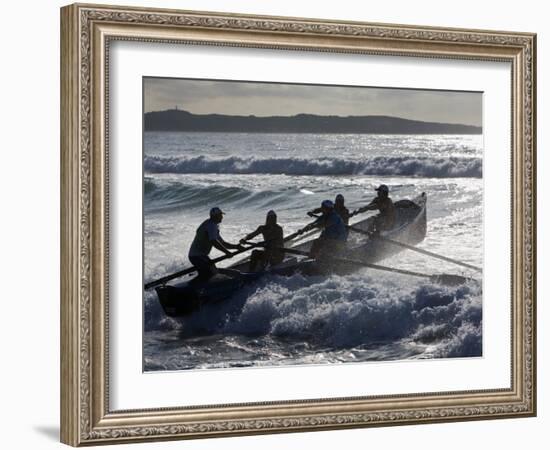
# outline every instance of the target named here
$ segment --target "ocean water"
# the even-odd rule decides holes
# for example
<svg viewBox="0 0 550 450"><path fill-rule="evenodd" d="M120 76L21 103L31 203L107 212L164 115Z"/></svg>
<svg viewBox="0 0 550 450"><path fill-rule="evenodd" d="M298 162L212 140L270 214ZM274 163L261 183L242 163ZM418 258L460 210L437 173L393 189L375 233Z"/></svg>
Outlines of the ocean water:
<svg viewBox="0 0 550 450"><path fill-rule="evenodd" d="M368 203L375 195L374 187L387 183L393 201L428 194L428 229L426 238L418 247L479 266L483 265L483 220L482 135L369 135L146 132L144 140L144 268L145 283L188 266L187 252L197 227L207 216L211 206L220 206L226 213L220 228L224 240L235 242L264 222L266 210L275 209L287 235L311 221L305 212L342 193L350 211ZM346 276L304 277L298 274L290 277L270 276L250 285L223 303L209 306L183 320L165 317L154 291L144 293L144 367L147 371L313 364L482 356L482 281L451 287L430 283L424 279L363 269ZM464 268L407 250L381 262L385 265L431 274L446 273L482 277Z"/></svg>

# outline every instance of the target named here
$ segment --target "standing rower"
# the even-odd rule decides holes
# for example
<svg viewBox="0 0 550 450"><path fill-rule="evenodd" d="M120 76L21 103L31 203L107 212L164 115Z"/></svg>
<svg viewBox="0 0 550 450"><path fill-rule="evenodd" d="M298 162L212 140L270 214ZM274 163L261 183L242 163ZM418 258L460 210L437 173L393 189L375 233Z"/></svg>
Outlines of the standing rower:
<svg viewBox="0 0 550 450"><path fill-rule="evenodd" d="M277 222L277 216L275 211L271 210L267 212L265 225L261 225L253 232L244 237L239 243L243 244L262 233L265 244L265 250L254 250L251 255L249 272L253 272L265 269L268 265L273 266L281 263L284 258L284 252L279 249L284 248L283 229Z"/></svg>
<svg viewBox="0 0 550 450"><path fill-rule="evenodd" d="M227 255L231 255L230 249L242 249L242 246L224 241L221 236L219 230L219 224L223 219L223 213L219 207L215 207L210 210L210 218L206 220L197 228L196 233L188 254L189 261L197 270L198 274L196 281L206 281L217 273L218 271L214 263L208 256L213 246Z"/></svg>
<svg viewBox="0 0 550 450"><path fill-rule="evenodd" d="M396 213L394 205L389 195L389 187L383 184L376 188L377 196L369 204L353 212L354 215L363 212L373 210L379 210L379 214L374 219L370 231L378 232L392 229L394 227L396 219Z"/></svg>
<svg viewBox="0 0 550 450"><path fill-rule="evenodd" d="M339 252L343 249L347 238L347 229L340 215L336 213L333 202L329 200L324 200L321 205L320 209L322 214L316 221L302 230L303 233L314 228L322 228L323 230L319 238L313 241L310 251L310 255L315 258L323 258Z"/></svg>

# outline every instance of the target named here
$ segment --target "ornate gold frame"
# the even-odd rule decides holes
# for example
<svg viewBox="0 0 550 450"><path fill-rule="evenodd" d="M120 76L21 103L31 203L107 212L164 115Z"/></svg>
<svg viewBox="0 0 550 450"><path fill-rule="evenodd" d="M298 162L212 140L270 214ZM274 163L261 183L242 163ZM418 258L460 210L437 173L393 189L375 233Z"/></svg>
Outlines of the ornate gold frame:
<svg viewBox="0 0 550 450"><path fill-rule="evenodd" d="M319 430L328 429L528 416L536 414L535 263L536 259L535 132L536 38L534 34L318 20L74 4L61 9L61 404L61 441L74 446L141 441ZM110 411L108 398L107 265L108 172L108 118L107 103L109 43L114 40L131 40L316 51L506 61L512 66L512 292L512 383L509 389L299 401L153 410Z"/></svg>

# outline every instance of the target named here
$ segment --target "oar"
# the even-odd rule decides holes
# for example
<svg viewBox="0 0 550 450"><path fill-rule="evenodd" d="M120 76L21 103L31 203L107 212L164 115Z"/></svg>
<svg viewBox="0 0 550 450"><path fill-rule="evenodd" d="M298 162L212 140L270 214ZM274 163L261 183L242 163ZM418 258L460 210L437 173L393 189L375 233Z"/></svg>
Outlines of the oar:
<svg viewBox="0 0 550 450"><path fill-rule="evenodd" d="M283 242L288 242L297 238L297 237L304 238L316 233L320 231L321 230L313 230L305 235L301 236L305 229L310 226L314 224L316 222L312 222L294 233L287 236L283 238ZM266 245L268 241L264 241L259 243L255 243L249 240L247 240L248 243L252 245L260 246L261 247Z"/></svg>
<svg viewBox="0 0 550 450"><path fill-rule="evenodd" d="M349 218L353 217L359 214L361 214L367 212L373 212L372 210L360 211L358 210L361 208L354 210L351 214L350 212Z"/></svg>
<svg viewBox="0 0 550 450"><path fill-rule="evenodd" d="M157 286L162 285L171 280L192 273L197 270L195 266L179 271L156 280L148 283L144 285L145 290L147 290ZM212 263L217 263L226 260L250 250L256 247L261 247L265 245L263 242L257 244L253 244L241 250L239 250L228 255L224 255L219 257L212 260Z"/></svg>
<svg viewBox="0 0 550 450"><path fill-rule="evenodd" d="M403 247L416 252L442 260L449 262L471 269L482 272L482 268L448 257L419 248L406 244L372 233L349 225L349 229L358 233L366 235L376 239L379 239L390 243L399 246Z"/></svg>
<svg viewBox="0 0 550 450"><path fill-rule="evenodd" d="M321 232L321 229L314 229L300 236L295 237L293 240L300 241L318 233Z"/></svg>
<svg viewBox="0 0 550 450"><path fill-rule="evenodd" d="M361 214L365 212L372 212L371 210L360 212L358 209L353 212L349 214L348 218L351 218L359 214ZM307 215L311 217L315 217L318 218L322 216L320 214L316 214L312 213Z"/></svg>
<svg viewBox="0 0 550 450"><path fill-rule="evenodd" d="M303 231L302 230L308 226L314 223L312 223L292 234L282 239L284 243L285 243L295 239L299 237L301 240L310 236L321 231L319 229L315 229L308 233L302 235ZM246 241L251 244L259 247L263 247L268 241L261 242L256 244L251 241ZM235 263L235 265L241 264L247 261L248 258L243 258Z"/></svg>
<svg viewBox="0 0 550 450"><path fill-rule="evenodd" d="M169 281L183 276L194 272L196 269L194 266L174 273L145 284L144 288L147 290L157 286L162 285ZM248 247L242 250L239 250L228 255L221 256L212 260L212 263L217 263L234 257L247 251L257 247L265 247L266 242L261 242L259 243L253 243ZM312 222L305 227L290 235L284 238L282 242L287 242L294 239L299 236L304 232L303 230L313 224L315 222Z"/></svg>
<svg viewBox="0 0 550 450"><path fill-rule="evenodd" d="M283 242L287 242L292 240L296 238L305 232L306 229L316 223L316 221L315 221L303 227L294 233L289 235L283 239Z"/></svg>
<svg viewBox="0 0 550 450"><path fill-rule="evenodd" d="M347 264L356 265L382 271L396 273L429 279L431 282L450 285L458 285L463 284L468 281L472 281L474 279L452 274L445 274L431 275L412 271L373 264L358 260L336 257L331 257L329 261ZM287 253L310 257L309 253L304 251L292 249L281 248L280 250Z"/></svg>

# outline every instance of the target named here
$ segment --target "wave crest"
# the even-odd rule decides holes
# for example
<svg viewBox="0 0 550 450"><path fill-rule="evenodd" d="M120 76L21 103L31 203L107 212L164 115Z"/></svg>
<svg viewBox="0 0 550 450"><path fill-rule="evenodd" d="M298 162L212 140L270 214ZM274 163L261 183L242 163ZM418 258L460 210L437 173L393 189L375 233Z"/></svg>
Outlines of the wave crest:
<svg viewBox="0 0 550 450"><path fill-rule="evenodd" d="M314 159L285 157L277 158L239 157L211 158L202 156L194 157L174 157L146 156L144 162L145 170L150 173L222 173L245 174L276 174L299 175L375 175L429 177L438 178L471 177L482 178L482 160L478 158L455 157L441 158L397 156L393 157L380 156L356 160L337 158L320 158Z"/></svg>
<svg viewBox="0 0 550 450"><path fill-rule="evenodd" d="M399 282L388 278L370 277L366 280L357 276L345 277L333 276L328 278L314 277L307 278L298 275L291 277L275 277L256 286L250 286L227 302L215 305L209 305L199 312L178 323L183 336L194 336L198 331L225 335L264 336L296 342L308 342L316 346L337 349L351 349L397 341L411 342L429 349L421 357L480 356L482 351L482 318L481 287L474 283L453 288L421 283L409 283L405 278ZM153 319L146 324L147 329L164 329L167 325L166 321L161 320L162 314L152 314L152 309L161 309L151 298L147 303L146 311Z"/></svg>

